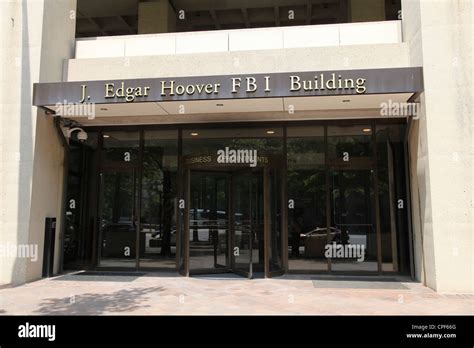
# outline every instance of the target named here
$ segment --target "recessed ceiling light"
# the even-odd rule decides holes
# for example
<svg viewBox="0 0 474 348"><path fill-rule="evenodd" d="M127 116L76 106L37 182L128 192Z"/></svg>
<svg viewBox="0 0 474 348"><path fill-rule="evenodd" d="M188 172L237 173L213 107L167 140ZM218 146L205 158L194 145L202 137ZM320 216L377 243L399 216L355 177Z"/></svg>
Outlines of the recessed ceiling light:
<svg viewBox="0 0 474 348"><path fill-rule="evenodd" d="M275 134L275 131L273 130L267 130L266 133L269 134Z"/></svg>
<svg viewBox="0 0 474 348"><path fill-rule="evenodd" d="M196 132L191 132L190 135L193 136L197 136L200 134Z"/></svg>
<svg viewBox="0 0 474 348"><path fill-rule="evenodd" d="M110 135L104 134L103 133L103 138L110 138Z"/></svg>
<svg viewBox="0 0 474 348"><path fill-rule="evenodd" d="M362 131L365 132L371 132L371 128L363 128Z"/></svg>
<svg viewBox="0 0 474 348"><path fill-rule="evenodd" d="M344 103L350 102L350 99L345 99L341 101Z"/></svg>

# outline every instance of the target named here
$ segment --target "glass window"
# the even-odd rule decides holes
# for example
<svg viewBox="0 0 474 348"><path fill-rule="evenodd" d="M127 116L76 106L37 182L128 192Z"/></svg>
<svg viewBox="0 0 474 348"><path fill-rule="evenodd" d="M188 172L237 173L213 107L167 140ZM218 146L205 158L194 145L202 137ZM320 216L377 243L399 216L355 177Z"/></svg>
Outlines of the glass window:
<svg viewBox="0 0 474 348"><path fill-rule="evenodd" d="M66 192L66 198L65 221L63 260L65 269L72 269L92 263L92 251L94 224L89 223L94 220L96 197L93 193L96 182L95 180L96 172L90 168L95 168L97 157L97 133L89 132L87 141L83 143L77 141L77 132L73 132L69 146L68 161L68 168Z"/></svg>
<svg viewBox="0 0 474 348"><path fill-rule="evenodd" d="M183 155L194 154L217 154L217 151L223 150L227 147L230 149L236 149L245 150L243 149L257 150L257 155L272 154L281 155L283 147L283 142L282 140L283 132L282 128L272 127L266 128L240 128L218 129L183 129Z"/></svg>
<svg viewBox="0 0 474 348"><path fill-rule="evenodd" d="M228 269L230 265L228 252L229 222L229 182L230 178L228 175L216 173L211 174L195 172L191 174L190 182L189 237L189 264L190 272L195 272L200 270L215 271L221 270L224 271Z"/></svg>
<svg viewBox="0 0 474 348"><path fill-rule="evenodd" d="M360 160L367 159L373 155L372 142L372 129L370 125L359 125L355 126L328 126L328 156L330 161L346 164L353 164L360 163Z"/></svg>
<svg viewBox="0 0 474 348"><path fill-rule="evenodd" d="M378 271L377 252L377 242L375 208L374 181L374 173L372 169L349 169L331 169L329 173L330 179L330 202L331 206L330 227L330 248L328 248L328 258L331 258L331 271Z"/></svg>
<svg viewBox="0 0 474 348"><path fill-rule="evenodd" d="M100 259L99 266L109 268L136 268L136 262L137 212L137 185L138 181L135 169L120 170L109 170L101 172L100 193L100 212L99 216L100 220Z"/></svg>
<svg viewBox="0 0 474 348"><path fill-rule="evenodd" d="M102 135L103 139L103 162L109 162L129 164L137 162L139 158L139 142L140 136L138 131L131 132L123 131L104 131Z"/></svg>
<svg viewBox="0 0 474 348"><path fill-rule="evenodd" d="M376 127L377 162L378 176L378 188L380 211L380 217L382 268L383 271L401 271L407 273L409 272L409 265L407 229L406 196L404 149L404 142L405 125L381 125ZM397 255L400 250L401 256Z"/></svg>
<svg viewBox="0 0 474 348"><path fill-rule="evenodd" d="M236 271L261 272L268 261L269 271L279 271L283 268L282 253L287 252L290 271L359 271L377 271L380 253L382 272L410 273L407 190L404 141L406 124L326 126L289 126L286 130L288 203L282 201L283 127L214 128L198 129L186 128L182 131L184 160L212 157L210 166L184 165L185 174L178 178L178 130L151 130L137 131L116 131L90 132L86 143L79 143L74 132L69 147L64 246L64 267L70 269L84 265L137 268L152 269L184 270L185 244L178 241L185 235L184 224L189 224L190 253L188 259L191 270L210 269L228 271L234 265ZM216 162L218 152L226 149L257 150L257 168L242 163L234 166ZM184 220L185 209L178 209L178 190L184 199L189 188L189 220ZM288 226L282 226L282 210L288 204ZM268 223L270 240L264 241L264 227ZM381 250L378 249L377 222L380 228ZM288 250L282 249L282 237L288 239ZM268 243L268 260L264 258L264 242ZM99 133L103 141L102 151L98 151ZM237 246L240 253L236 256L230 251ZM375 212L377 199L379 216ZM288 236L282 235L288 227ZM176 268L177 253L180 262ZM191 185L186 188L187 178Z"/></svg>
<svg viewBox="0 0 474 348"><path fill-rule="evenodd" d="M174 130L161 130L159 131L144 131L144 143L141 203L141 224L139 236L140 254L139 264L141 268L163 268L176 269L177 226L176 222L177 206L177 190L176 186L178 161L178 132Z"/></svg>
<svg viewBox="0 0 474 348"><path fill-rule="evenodd" d="M363 125L340 126L328 126L328 151L330 206L330 247L326 252L331 261L331 271L378 271L377 248L377 222L375 210L373 151L373 130L371 125Z"/></svg>
<svg viewBox="0 0 474 348"><path fill-rule="evenodd" d="M327 270L327 261L324 255L324 248L327 243L326 222L326 196L325 173L325 154L324 127L287 127L287 175L289 207L288 222L288 238L289 270Z"/></svg>
<svg viewBox="0 0 474 348"><path fill-rule="evenodd" d="M282 230L281 211L282 207L281 200L281 186L282 188L281 171L277 168L269 168L267 173L268 177L268 195L265 197L271 201L268 202L269 216L269 222L270 230L268 242L270 246L268 250L269 252L269 267L270 271L280 271L283 267L283 262L282 257L283 253L282 242ZM261 206L264 206L263 201ZM263 239L261 244L264 244Z"/></svg>

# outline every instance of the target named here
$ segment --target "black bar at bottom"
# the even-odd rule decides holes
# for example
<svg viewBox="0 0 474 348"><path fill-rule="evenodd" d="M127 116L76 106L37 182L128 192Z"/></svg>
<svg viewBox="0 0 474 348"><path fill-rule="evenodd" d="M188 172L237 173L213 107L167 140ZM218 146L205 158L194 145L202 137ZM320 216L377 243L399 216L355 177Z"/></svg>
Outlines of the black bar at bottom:
<svg viewBox="0 0 474 348"><path fill-rule="evenodd" d="M46 317L4 316L0 318L0 344L2 348L13 346L61 344L91 345L98 344L128 344L135 346L146 344L186 344L190 345L203 344L207 346L233 344L242 340L241 332L238 328L252 328L251 340L253 344L263 345L276 343L292 346L303 344L315 346L321 343L338 344L376 344L380 346L406 344L433 346L437 345L454 346L473 346L473 316L399 316L395 317L385 316L295 316L291 317L283 316L264 317L260 316L189 316L185 317L171 316L164 317L150 316L136 316L132 317L120 316L50 316ZM31 337L31 333L38 332L38 325L54 325L54 341L46 334L39 338ZM46 327L42 327L43 332L47 333Z"/></svg>

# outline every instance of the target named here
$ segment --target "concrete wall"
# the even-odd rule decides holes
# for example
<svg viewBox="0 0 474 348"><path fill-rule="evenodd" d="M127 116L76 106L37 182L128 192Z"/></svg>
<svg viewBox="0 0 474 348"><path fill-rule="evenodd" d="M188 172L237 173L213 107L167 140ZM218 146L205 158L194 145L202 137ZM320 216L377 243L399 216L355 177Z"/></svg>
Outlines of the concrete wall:
<svg viewBox="0 0 474 348"><path fill-rule="evenodd" d="M391 44L402 42L401 27L401 20L379 22L294 26L246 29L190 32L143 35L108 36L104 37L83 38L76 40L76 59L139 56L224 52L247 51L260 51L270 49L326 47L337 46Z"/></svg>
<svg viewBox="0 0 474 348"><path fill-rule="evenodd" d="M90 80L163 77L182 76L219 75L272 72L303 71L320 70L401 67L409 65L408 45L401 43L397 44L371 45L301 48L256 51L204 53L196 54L175 54L155 56L85 59L71 59L68 63L68 81Z"/></svg>
<svg viewBox="0 0 474 348"><path fill-rule="evenodd" d="M429 191L426 191L426 183L429 179L426 164L426 147L422 144L426 144L426 118L423 107L419 116L419 120L414 120L411 129L409 136L409 147L410 169L412 223L415 273L415 278L426 284L425 273L425 268L424 243L422 230L426 235L430 233L424 225L424 221L431 221L430 217L425 215L431 210L426 208L427 199L429 203ZM423 56L421 46L421 31L420 6L419 1L405 1L402 5L403 17L402 24L404 40L409 48L409 61L411 66L423 66ZM428 259L434 259L431 255ZM433 274L432 270L428 273ZM424 95L422 97L424 101Z"/></svg>
<svg viewBox="0 0 474 348"><path fill-rule="evenodd" d="M472 136L473 132L472 117L472 28L473 6L470 0L453 1L445 0L433 1L405 0L402 3L404 37L410 48L410 60L412 65L423 65L425 90L421 98L422 111L419 120L415 120L410 139L412 182L413 220L414 224L416 255L416 275L428 286L440 292L474 292L473 253L474 238L472 221L473 211L473 149Z"/></svg>
<svg viewBox="0 0 474 348"><path fill-rule="evenodd" d="M50 216L56 216L60 219L63 173L63 150L56 135L52 118L31 105L33 82L61 81L64 70L64 59L73 56L75 21L75 0L66 0L59 2L52 0L24 1L18 0L0 1L1 25L1 48L0 65L2 70L0 110L1 124L0 142L1 148L0 193L1 197L0 242L3 246L20 244L38 247L38 259L34 263L31 258L11 257L2 257L0 272L0 284L21 283L41 277L44 234L44 218ZM59 245L56 245L56 256L59 255ZM56 257L56 271L60 258Z"/></svg>

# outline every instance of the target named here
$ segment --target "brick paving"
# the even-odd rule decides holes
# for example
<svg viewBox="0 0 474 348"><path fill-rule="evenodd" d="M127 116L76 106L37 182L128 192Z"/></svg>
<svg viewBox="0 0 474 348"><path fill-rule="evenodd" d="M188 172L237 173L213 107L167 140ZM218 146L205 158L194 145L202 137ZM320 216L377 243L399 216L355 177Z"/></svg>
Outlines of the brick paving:
<svg viewBox="0 0 474 348"><path fill-rule="evenodd" d="M250 280L230 275L210 277L183 277L170 274L150 274L139 277L115 276L84 276L64 275L48 279L44 279L15 287L7 287L0 289L0 314L7 315L202 315L382 315L427 315L474 314L474 296L467 294L440 294L418 283L405 279L400 282L408 289L315 288L312 281L315 276L305 275L288 275L271 279L256 279Z"/></svg>

